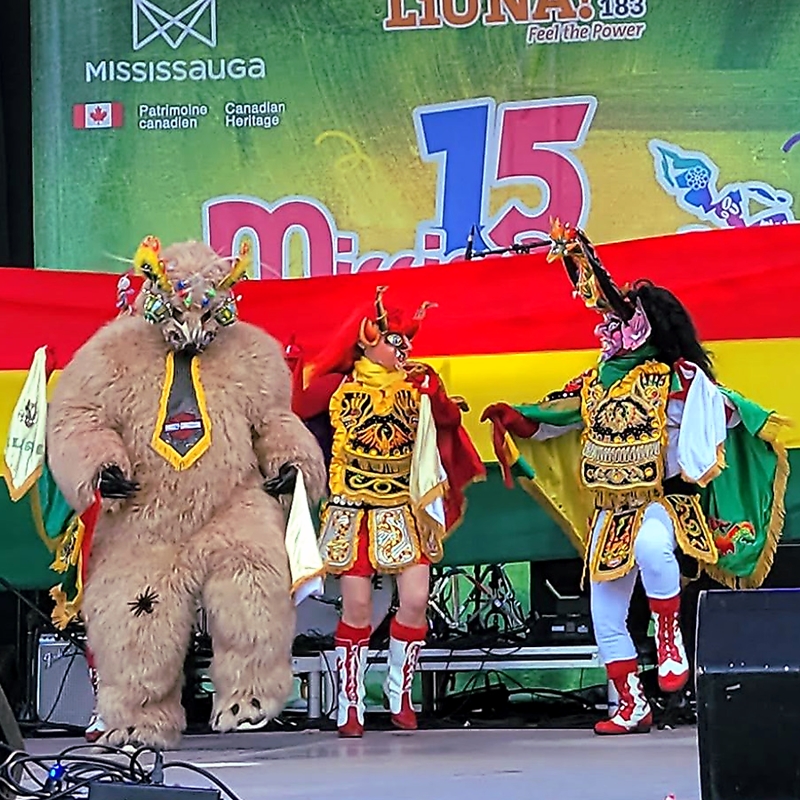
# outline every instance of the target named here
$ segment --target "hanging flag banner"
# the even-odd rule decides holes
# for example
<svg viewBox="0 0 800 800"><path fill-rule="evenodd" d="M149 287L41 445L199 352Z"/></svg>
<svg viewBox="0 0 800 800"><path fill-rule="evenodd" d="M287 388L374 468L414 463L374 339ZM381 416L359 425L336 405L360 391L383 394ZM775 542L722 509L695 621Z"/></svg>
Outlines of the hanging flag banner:
<svg viewBox="0 0 800 800"><path fill-rule="evenodd" d="M16 403L9 423L3 458L2 473L5 478L10 498L15 502L21 499L36 482L41 473L45 457L47 399L47 375L46 371L47 347L41 347L36 350L25 382Z"/></svg>
<svg viewBox="0 0 800 800"><path fill-rule="evenodd" d="M583 226L594 241L605 242L691 230L793 223L800 170L800 88L788 77L800 63L796 39L800 4L633 0L204 0L32 0L36 262L40 267L120 272L144 234L157 231L164 241L203 238L222 254L231 253L245 234L255 243L255 278L337 275L433 265L463 256L471 226L476 228L475 248L501 247L543 237L552 215Z"/></svg>

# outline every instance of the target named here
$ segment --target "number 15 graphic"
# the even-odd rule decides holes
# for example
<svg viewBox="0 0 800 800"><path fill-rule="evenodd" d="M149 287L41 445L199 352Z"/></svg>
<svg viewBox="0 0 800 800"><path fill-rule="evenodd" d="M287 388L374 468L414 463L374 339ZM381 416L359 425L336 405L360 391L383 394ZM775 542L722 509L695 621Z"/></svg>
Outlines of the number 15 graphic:
<svg viewBox="0 0 800 800"><path fill-rule="evenodd" d="M436 217L418 232L437 231L444 233L445 253L449 254L464 248L470 228L477 224L481 233L475 247L506 246L529 239L547 237L550 217L556 216L579 226L585 225L590 205L589 182L582 165L573 152L584 143L598 101L592 95L496 104L492 97L419 107L414 110L414 121L421 158L438 164ZM541 191L541 201L533 210L517 199L510 200L493 216L488 215L491 189L524 184L533 185Z"/></svg>

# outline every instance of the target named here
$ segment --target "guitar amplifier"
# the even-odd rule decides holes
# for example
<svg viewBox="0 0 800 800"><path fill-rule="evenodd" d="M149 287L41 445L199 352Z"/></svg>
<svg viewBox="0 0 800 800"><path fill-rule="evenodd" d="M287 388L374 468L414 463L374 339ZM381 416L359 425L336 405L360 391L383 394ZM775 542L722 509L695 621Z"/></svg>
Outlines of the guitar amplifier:
<svg viewBox="0 0 800 800"><path fill-rule="evenodd" d="M44 634L39 637L36 676L36 698L37 716L42 723L83 728L88 724L94 707L94 699L87 661L84 654L71 643L54 635Z"/></svg>

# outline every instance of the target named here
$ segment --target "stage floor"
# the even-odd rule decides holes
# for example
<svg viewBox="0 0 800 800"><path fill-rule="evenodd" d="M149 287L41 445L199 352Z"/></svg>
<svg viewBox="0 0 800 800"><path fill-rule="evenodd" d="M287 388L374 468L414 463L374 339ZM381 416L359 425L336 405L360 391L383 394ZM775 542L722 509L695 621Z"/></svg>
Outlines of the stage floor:
<svg viewBox="0 0 800 800"><path fill-rule="evenodd" d="M494 800L531 800L662 800L671 793L678 800L700 800L695 728L686 727L671 731L655 731L648 735L602 738L584 730L488 730L484 729L432 730L412 732L368 731L363 740L339 740L333 732L239 733L226 736L186 736L180 750L165 754L165 761L186 760L211 771L245 800L309 798L316 800L364 799L399 800ZM29 754L55 754L78 739L40 738L27 741ZM187 786L207 785L204 780L180 769L167 769L165 782Z"/></svg>

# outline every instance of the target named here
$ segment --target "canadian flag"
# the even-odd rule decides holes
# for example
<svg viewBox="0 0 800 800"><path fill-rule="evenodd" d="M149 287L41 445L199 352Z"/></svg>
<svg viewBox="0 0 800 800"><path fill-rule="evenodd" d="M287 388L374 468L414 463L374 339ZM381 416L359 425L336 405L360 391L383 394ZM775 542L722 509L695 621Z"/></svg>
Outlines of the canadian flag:
<svg viewBox="0 0 800 800"><path fill-rule="evenodd" d="M123 104L116 102L97 102L95 103L77 104L73 105L73 128L80 129L115 128L123 126Z"/></svg>

